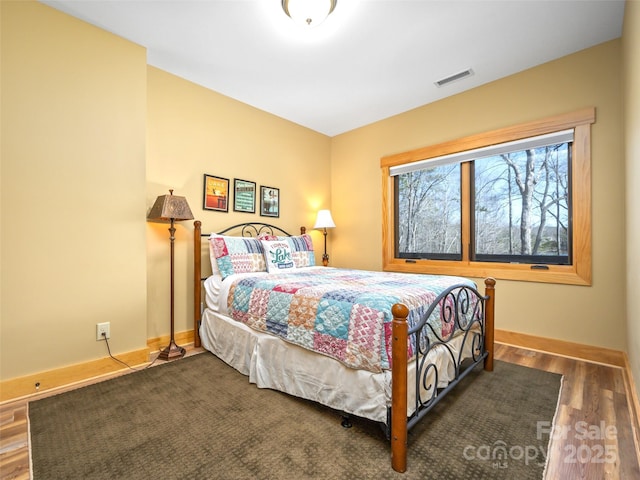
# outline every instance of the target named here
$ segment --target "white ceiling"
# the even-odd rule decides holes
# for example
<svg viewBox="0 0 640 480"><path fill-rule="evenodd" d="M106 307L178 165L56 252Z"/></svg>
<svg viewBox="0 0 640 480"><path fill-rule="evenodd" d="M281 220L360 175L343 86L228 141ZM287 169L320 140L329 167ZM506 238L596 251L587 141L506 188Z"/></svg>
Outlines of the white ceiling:
<svg viewBox="0 0 640 480"><path fill-rule="evenodd" d="M331 136L389 117L563 56L621 36L624 7L624 0L443 0L338 0L336 9L324 23L310 30L299 26L285 15L278 0L43 0L46 4L146 47L149 64L248 104L324 134ZM469 68L473 70L473 75L438 88L434 82Z"/></svg>

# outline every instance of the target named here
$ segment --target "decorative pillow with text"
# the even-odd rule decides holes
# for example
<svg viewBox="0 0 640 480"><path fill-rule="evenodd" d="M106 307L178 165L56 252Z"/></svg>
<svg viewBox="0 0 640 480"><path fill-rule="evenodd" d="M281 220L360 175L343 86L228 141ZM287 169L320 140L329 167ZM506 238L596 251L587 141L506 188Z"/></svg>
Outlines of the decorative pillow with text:
<svg viewBox="0 0 640 480"><path fill-rule="evenodd" d="M293 260L291 250L289 243L284 240L262 240L267 270L270 273L274 273L282 271L291 270L297 268Z"/></svg>

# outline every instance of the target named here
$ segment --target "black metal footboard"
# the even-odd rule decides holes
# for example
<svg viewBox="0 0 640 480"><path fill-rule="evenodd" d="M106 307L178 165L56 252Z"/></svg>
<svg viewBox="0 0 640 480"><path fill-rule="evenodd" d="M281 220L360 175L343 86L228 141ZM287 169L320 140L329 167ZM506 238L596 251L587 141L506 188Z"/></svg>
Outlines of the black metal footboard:
<svg viewBox="0 0 640 480"><path fill-rule="evenodd" d="M414 413L408 417L406 428L410 429L426 414L477 365L487 357L488 353L485 347L485 302L487 298L474 288L464 285L456 285L441 293L416 325L409 328L408 336L415 353L415 394ZM435 361L435 356L446 355L444 368L455 369L453 379L443 388L438 387L441 374ZM442 328L435 328L431 319L435 316L440 318ZM448 331L447 335L442 335L442 330ZM465 359L465 353L470 354Z"/></svg>
<svg viewBox="0 0 640 480"><path fill-rule="evenodd" d="M397 304L393 307L393 329L392 406L388 409L387 434L391 441L392 451L392 465L395 471L404 472L406 468L406 452L407 432L413 427L473 369L482 361L487 371L493 370L494 289L496 280L488 277L485 281L485 296L476 289L466 284L454 285L438 295L421 317L416 319L409 317L409 310L405 305ZM439 369L447 369L446 375ZM412 400L406 398L413 393Z"/></svg>

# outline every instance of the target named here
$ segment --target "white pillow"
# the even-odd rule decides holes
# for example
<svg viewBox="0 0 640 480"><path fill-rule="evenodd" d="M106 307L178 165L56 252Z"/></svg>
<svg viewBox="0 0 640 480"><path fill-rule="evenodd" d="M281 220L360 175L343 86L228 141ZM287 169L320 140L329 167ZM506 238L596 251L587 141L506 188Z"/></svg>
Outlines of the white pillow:
<svg viewBox="0 0 640 480"><path fill-rule="evenodd" d="M268 273L273 273L295 269L296 267L292 257L290 245L287 241L279 240L261 240L264 250L265 259Z"/></svg>

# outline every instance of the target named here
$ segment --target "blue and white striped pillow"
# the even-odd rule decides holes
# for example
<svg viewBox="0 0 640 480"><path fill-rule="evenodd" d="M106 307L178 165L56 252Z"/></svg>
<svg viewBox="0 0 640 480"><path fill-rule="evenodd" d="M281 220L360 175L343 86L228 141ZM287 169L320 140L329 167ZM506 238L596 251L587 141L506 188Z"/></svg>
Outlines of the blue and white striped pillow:
<svg viewBox="0 0 640 480"><path fill-rule="evenodd" d="M280 240L286 240L290 247L293 260L296 268L300 268L312 266L316 264L313 244L311 236L308 233L303 235L287 237L279 237Z"/></svg>
<svg viewBox="0 0 640 480"><path fill-rule="evenodd" d="M257 238L247 237L236 237L216 235L211 235L209 240L210 246L210 254L214 273L218 271L223 279L231 275L239 273L267 272L264 254L264 250L261 243Z"/></svg>

